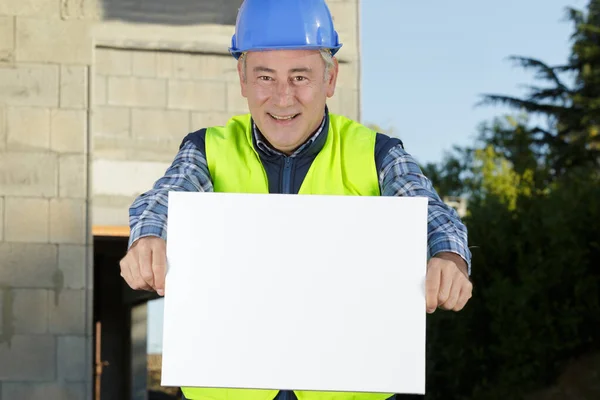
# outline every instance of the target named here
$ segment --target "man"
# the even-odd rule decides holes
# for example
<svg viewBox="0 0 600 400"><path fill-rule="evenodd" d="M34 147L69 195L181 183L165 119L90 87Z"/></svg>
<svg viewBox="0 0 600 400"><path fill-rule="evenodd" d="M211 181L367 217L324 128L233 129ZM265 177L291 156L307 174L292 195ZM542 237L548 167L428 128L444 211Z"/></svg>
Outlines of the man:
<svg viewBox="0 0 600 400"><path fill-rule="evenodd" d="M242 95L247 99L250 114L232 118L224 127L207 127L186 136L173 163L164 176L157 181L153 188L136 199L130 210L131 233L128 253L121 262L121 275L134 290L155 290L163 296L165 282L167 201L169 191L200 191L401 196L425 196L429 197L428 222L427 311L431 313L437 308L460 311L471 296L470 269L470 254L467 244L467 232L454 210L444 204L410 155L406 153L400 140L373 131L354 121L328 112L326 100L334 95L339 65L334 56L341 47L325 0L245 0L240 9L230 51L237 60ZM182 388L187 399L271 400L296 397L301 400L350 399L384 400L392 394L361 394Z"/></svg>

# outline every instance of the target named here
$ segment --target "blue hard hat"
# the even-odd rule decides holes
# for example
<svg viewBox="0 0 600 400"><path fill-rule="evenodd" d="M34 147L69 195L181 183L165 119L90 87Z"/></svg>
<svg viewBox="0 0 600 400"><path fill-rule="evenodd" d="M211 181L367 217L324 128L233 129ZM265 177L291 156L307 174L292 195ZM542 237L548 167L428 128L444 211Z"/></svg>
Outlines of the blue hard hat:
<svg viewBox="0 0 600 400"><path fill-rule="evenodd" d="M342 46L335 30L331 14L325 0L244 0L238 12L235 31L229 51L237 60L243 52L278 49L330 49L333 56Z"/></svg>

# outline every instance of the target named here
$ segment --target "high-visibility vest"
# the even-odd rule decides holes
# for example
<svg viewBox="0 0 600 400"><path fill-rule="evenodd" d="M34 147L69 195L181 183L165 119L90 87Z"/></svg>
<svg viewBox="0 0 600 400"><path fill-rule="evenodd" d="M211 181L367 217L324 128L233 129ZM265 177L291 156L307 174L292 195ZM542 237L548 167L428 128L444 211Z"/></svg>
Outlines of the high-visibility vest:
<svg viewBox="0 0 600 400"><path fill-rule="evenodd" d="M380 192L374 153L375 148L376 132L343 116L329 114L329 129L325 144L313 162L299 190L299 194L379 196ZM225 126L208 128L206 132L205 147L207 161L215 192L251 193L260 194L269 193L267 176L258 154L253 146L251 116L247 114L231 118ZM187 399L194 400L274 400L279 390L182 387L183 392ZM299 400L385 400L394 394L306 391L294 391Z"/></svg>

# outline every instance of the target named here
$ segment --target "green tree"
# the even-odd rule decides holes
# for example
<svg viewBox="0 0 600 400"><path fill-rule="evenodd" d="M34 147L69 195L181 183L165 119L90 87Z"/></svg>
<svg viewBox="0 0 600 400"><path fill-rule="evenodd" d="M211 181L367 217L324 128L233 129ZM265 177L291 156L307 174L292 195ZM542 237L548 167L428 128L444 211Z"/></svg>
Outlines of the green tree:
<svg viewBox="0 0 600 400"><path fill-rule="evenodd" d="M567 17L574 25L572 53L566 65L550 66L538 59L518 56L511 57L519 66L536 71L536 79L546 82L547 86L530 86L528 95L523 99L504 95L486 94L481 104L504 104L532 115L544 117L546 122L543 126L537 125L529 130L529 138L544 158L553 176L559 176L577 167L600 166L600 1L591 0L585 13L571 8L567 9ZM573 75L575 80L569 86L563 77L566 72Z"/></svg>
<svg viewBox="0 0 600 400"><path fill-rule="evenodd" d="M441 163L428 163L420 167L422 171L431 181L438 194L442 197L448 196L457 197L463 197L465 194L473 191L472 180L472 175L468 173L471 169L472 159L472 151L469 149L463 149L455 147L452 152L446 153Z"/></svg>
<svg viewBox="0 0 600 400"><path fill-rule="evenodd" d="M519 115L499 117L480 126L478 139L471 148L457 149L440 164L427 167L442 189L450 193L459 193L469 197L467 224L473 255L473 272L474 296L461 313L437 312L428 317L428 399L521 399L533 391L552 384L567 364L587 352L600 352L600 187L598 129L600 114L600 0L591 0L585 13L570 9L567 13L574 26L572 54L565 66L550 67L538 60L523 57L514 59L522 65L537 71L537 77L551 84L547 87L533 87L528 97L521 99L498 95L486 95L484 104L504 103L514 106ZM571 85L566 85L560 77L566 71L576 77ZM532 124L533 117L546 116L546 125ZM600 398L597 386L590 398ZM600 373L600 367L590 375Z"/></svg>

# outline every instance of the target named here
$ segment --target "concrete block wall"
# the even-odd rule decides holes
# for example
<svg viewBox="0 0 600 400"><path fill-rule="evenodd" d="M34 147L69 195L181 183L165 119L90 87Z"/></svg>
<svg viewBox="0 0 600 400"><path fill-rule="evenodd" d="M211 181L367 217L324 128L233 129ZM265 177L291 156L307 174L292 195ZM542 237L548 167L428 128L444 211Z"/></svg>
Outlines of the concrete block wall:
<svg viewBox="0 0 600 400"><path fill-rule="evenodd" d="M360 92L360 43L359 45L360 34L359 30L360 4L360 0L328 0L327 2L332 13L336 29L343 45L338 54L341 63L336 92L328 102L331 112L338 113L359 121L361 120Z"/></svg>
<svg viewBox="0 0 600 400"><path fill-rule="evenodd" d="M101 28L103 44L95 49L93 78L92 159L93 225L128 226L128 208L135 197L152 186L155 180L162 175L174 157L182 140L187 133L209 126L223 124L234 114L248 113L246 99L241 96L235 60L226 52L234 26L208 27L204 34L190 30L160 26L149 27L145 30L122 24L106 24ZM358 37L358 0L328 0L343 46L340 52L340 72L336 93L328 102L331 111L360 120L359 86L360 72ZM182 43L166 49L163 43ZM205 40L199 46L198 38Z"/></svg>
<svg viewBox="0 0 600 400"><path fill-rule="evenodd" d="M208 26L206 35L197 35L197 27L151 26L145 32L143 26L124 24L112 46L96 46L101 16L95 0L1 0L0 9L0 399L86 399L92 396L92 311L91 215L95 224L127 226L127 211L133 197L150 187L171 162L184 135L202 127L224 123L231 115L246 112L245 102L239 93L235 62L225 51L234 28L230 26ZM358 0L329 0L344 46L340 54L342 61L337 94L330 102L330 110L360 119L359 89ZM170 31L176 40L164 40ZM134 37L141 29L145 34Z"/></svg>
<svg viewBox="0 0 600 400"><path fill-rule="evenodd" d="M92 359L92 332L91 328L92 290L90 277L87 192L87 170L88 74L92 61L91 24L95 17L93 1L88 0L1 0L0 5L0 340L0 399L91 399Z"/></svg>
<svg viewBox="0 0 600 400"><path fill-rule="evenodd" d="M155 180L162 175L173 159L183 138L189 133L206 126L225 124L231 115L247 112L237 98L227 98L237 78L235 59L224 55L206 55L175 52L105 48L97 48L95 53L94 94L92 133L93 177L93 213L95 225L128 225L128 208L135 196L151 187Z"/></svg>

